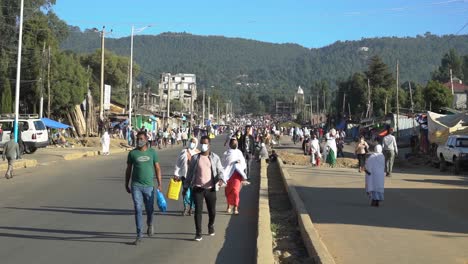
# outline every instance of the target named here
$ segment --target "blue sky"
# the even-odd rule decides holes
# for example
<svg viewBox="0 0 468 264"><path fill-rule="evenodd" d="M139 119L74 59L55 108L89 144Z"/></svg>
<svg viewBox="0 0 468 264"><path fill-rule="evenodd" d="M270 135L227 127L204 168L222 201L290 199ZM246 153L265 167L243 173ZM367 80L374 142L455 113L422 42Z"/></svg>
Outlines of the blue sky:
<svg viewBox="0 0 468 264"><path fill-rule="evenodd" d="M79 26L83 29L96 27L100 28L104 25L109 29L113 29L113 37L124 37L130 34L131 25L144 26L151 23L155 26L144 31L144 34L158 34L162 32L186 32L199 35L223 35L229 37L239 37L277 43L296 43L309 48L318 48L334 43L335 41L356 40L366 37L397 36L415 36L429 31L434 34L467 34L468 26L461 30L468 22L468 0L334 0L219 0L215 1L191 0L167 1L143 0L92 0L58 0L53 10L69 24Z"/></svg>

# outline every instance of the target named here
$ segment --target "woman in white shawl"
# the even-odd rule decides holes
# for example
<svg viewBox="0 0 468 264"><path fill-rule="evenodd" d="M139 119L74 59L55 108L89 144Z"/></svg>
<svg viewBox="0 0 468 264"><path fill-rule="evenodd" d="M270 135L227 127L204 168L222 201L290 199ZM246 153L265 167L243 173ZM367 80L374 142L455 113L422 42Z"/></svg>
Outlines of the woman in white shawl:
<svg viewBox="0 0 468 264"><path fill-rule="evenodd" d="M229 148L224 154L222 163L224 168L224 180L227 184L225 189L225 193L228 205L227 213L232 213L232 208L234 211L235 216L239 214L238 210L240 198L240 191L243 184L248 184L247 177L245 171L247 167L245 159L243 154L238 148L238 142L236 138L231 138L229 142Z"/></svg>
<svg viewBox="0 0 468 264"><path fill-rule="evenodd" d="M374 153L371 154L366 161L365 165L366 179L366 191L369 196L371 200L371 206L379 207L379 202L384 200L384 193L385 171L385 158L382 152L382 145L376 145L374 149Z"/></svg>
<svg viewBox="0 0 468 264"><path fill-rule="evenodd" d="M310 143L311 155L311 163L316 166L320 166L320 161L321 157L319 139L318 141L317 136L316 134L312 134L312 139Z"/></svg>
<svg viewBox="0 0 468 264"><path fill-rule="evenodd" d="M188 171L188 167L192 156L201 152L197 148L198 142L198 138L191 138L188 147L183 149L180 153L177 160L175 167L174 174L174 180L182 180L182 185L186 178L186 175ZM182 193L184 206L184 210L181 214L185 216L190 216L194 207L194 202L190 196L191 189L183 189Z"/></svg>
<svg viewBox="0 0 468 264"><path fill-rule="evenodd" d="M109 155L110 143L110 137L107 131L106 131L101 138L102 150L102 155Z"/></svg>
<svg viewBox="0 0 468 264"><path fill-rule="evenodd" d="M336 139L337 133L335 129L331 129L328 134L327 132L325 135L326 140L326 144L323 151L323 156L327 163L328 163L333 166L336 164L337 152L337 148Z"/></svg>

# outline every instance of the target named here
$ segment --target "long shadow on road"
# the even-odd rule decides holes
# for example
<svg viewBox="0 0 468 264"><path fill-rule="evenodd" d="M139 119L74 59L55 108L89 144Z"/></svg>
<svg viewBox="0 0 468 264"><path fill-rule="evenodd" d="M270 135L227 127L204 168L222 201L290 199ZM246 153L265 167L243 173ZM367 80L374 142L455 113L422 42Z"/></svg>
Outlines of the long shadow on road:
<svg viewBox="0 0 468 264"><path fill-rule="evenodd" d="M244 264L255 263L256 257L256 242L258 229L257 224L258 217L259 179L259 163L255 162L252 162L252 170L251 185L242 188L240 196L239 215L232 215L226 230L225 241L217 256L216 263L229 264L231 263L236 264L242 263ZM218 197L218 199L226 199L223 191Z"/></svg>
<svg viewBox="0 0 468 264"><path fill-rule="evenodd" d="M336 223L350 225L369 226L441 232L448 232L468 234L468 210L465 202L468 198L468 189L425 189L403 188L389 188L385 190L385 200L380 208L370 208L364 189L354 188L296 187L308 210L314 223Z"/></svg>

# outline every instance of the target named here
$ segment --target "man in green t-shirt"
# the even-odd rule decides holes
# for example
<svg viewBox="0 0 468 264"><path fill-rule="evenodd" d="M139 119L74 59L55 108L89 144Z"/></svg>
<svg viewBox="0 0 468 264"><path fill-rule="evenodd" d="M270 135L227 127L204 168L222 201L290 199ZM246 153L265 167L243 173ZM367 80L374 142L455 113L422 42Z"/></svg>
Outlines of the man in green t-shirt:
<svg viewBox="0 0 468 264"><path fill-rule="evenodd" d="M136 246L142 241L143 214L143 206L144 204L147 216L147 233L150 238L153 235L154 231L152 223L153 219L155 193L154 178L155 174L158 184L157 190L162 191L162 181L158 155L154 149L148 147L148 140L146 132L142 131L137 134L137 148L133 150L128 154L126 174L125 185L126 191L132 195L135 211L135 217L137 232L137 237L134 243Z"/></svg>

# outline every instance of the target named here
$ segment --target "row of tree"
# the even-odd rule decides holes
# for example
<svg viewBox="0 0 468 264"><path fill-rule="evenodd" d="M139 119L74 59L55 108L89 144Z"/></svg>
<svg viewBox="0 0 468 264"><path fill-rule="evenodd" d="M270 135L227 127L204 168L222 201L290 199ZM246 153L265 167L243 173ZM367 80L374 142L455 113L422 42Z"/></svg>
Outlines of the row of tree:
<svg viewBox="0 0 468 264"><path fill-rule="evenodd" d="M306 96L316 97L319 93L319 109L325 108L323 98L325 93L325 104L330 105L340 82L345 81L356 72L365 73L368 69L370 59L376 54L394 71L396 60L403 57L400 62L402 83L410 81L417 83L426 83L431 78L431 73L438 68L441 58L452 47L456 47L458 52L468 55L468 36L438 36L428 33L416 37L400 38L395 37L371 38L354 41L337 42L331 45L317 49L310 49L293 44L275 44L237 38L228 38L220 36L199 36L183 33L165 33L155 36L135 36L135 59L146 71L140 75L146 79L164 72L178 72L193 73L197 75L197 86L210 92L214 87L234 102L234 107L237 112L249 112L260 113L274 111L274 100L286 99L291 100L298 86L307 87L314 86L313 90L305 89ZM74 27L69 37L63 42L62 47L78 52L92 52L99 43L92 30L84 30ZM129 55L130 37L123 38L106 40L106 47L120 55Z"/></svg>
<svg viewBox="0 0 468 264"><path fill-rule="evenodd" d="M80 54L61 50L60 43L69 37L69 26L52 11L51 7L55 4L55 0L25 0L25 6L21 74L21 82L20 105L21 113L38 113L40 98L44 96L45 106L45 111L46 116L62 117L76 105L81 103L84 99L89 87L95 98L99 98L100 92L100 81L101 51L97 49L94 53ZM1 103L0 112L5 113L13 113L14 94L12 92L16 81L16 64L18 48L18 29L19 1L13 0L0 0L0 62L0 85ZM129 58L105 51L105 83L113 86L112 99L122 104L126 102L128 86ZM139 66L134 64L134 77L139 73ZM50 101L51 113L47 112L48 99ZM99 40L99 35L95 33L95 38Z"/></svg>
<svg viewBox="0 0 468 264"><path fill-rule="evenodd" d="M348 78L337 83L338 89L336 92L334 105L337 113L342 113L344 108L346 114L350 111L353 116L364 117L367 113L369 109L369 98L371 104L370 108L375 116L381 116L389 112L395 111L397 103L397 94L395 74L396 70L392 72L379 56L374 56L369 60L368 69L364 72L359 72L355 73ZM450 90L442 84L450 82L450 70L452 70L453 76L462 80L468 73L468 55L462 56L458 56L455 50L452 49L444 55L441 61L441 65L432 74L432 79L425 84L408 81L401 84L398 91L398 99L400 108L415 111L438 110L442 107L451 107L452 101L452 95ZM316 86L311 89L316 90Z"/></svg>

